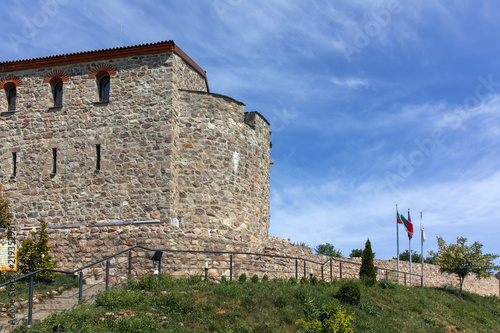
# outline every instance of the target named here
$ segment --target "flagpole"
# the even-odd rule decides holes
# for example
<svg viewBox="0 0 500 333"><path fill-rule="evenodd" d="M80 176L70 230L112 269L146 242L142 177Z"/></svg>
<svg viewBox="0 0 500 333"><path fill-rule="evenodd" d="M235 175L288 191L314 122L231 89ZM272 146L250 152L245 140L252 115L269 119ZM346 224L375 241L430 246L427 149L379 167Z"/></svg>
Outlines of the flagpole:
<svg viewBox="0 0 500 333"><path fill-rule="evenodd" d="M412 286L412 259L411 242L411 237L408 233L409 241L409 252L410 270L410 286ZM408 218L410 221L410 209L408 209Z"/></svg>
<svg viewBox="0 0 500 333"><path fill-rule="evenodd" d="M421 282L421 286L424 287L424 250L423 252L424 235L422 219L422 213L421 211L420 217L421 235L421 249L422 271Z"/></svg>
<svg viewBox="0 0 500 333"><path fill-rule="evenodd" d="M400 275L399 270L400 272L399 261L399 226L398 219L396 224L397 226L397 268L398 284L400 284ZM398 217L399 212L398 209L398 205L396 204L397 215L397 219L399 216Z"/></svg>

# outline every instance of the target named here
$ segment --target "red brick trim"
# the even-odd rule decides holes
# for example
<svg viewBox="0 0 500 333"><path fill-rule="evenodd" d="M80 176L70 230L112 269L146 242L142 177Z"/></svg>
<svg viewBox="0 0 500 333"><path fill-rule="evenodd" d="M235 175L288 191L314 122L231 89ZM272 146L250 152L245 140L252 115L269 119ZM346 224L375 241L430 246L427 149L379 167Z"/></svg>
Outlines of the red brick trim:
<svg viewBox="0 0 500 333"><path fill-rule="evenodd" d="M204 78L209 92L209 87L205 71L198 65L177 46L171 41L164 41L156 43L137 45L110 49L90 51L84 52L60 55L33 59L13 61L0 62L0 72L10 72L68 65L79 63L108 60L113 59L145 55L173 52L179 56Z"/></svg>
<svg viewBox="0 0 500 333"><path fill-rule="evenodd" d="M69 81L69 76L63 71L58 69L52 71L46 75L43 81L43 83L50 83L52 84L56 82L52 80L55 78L59 78L62 80L61 81L65 82Z"/></svg>
<svg viewBox="0 0 500 333"><path fill-rule="evenodd" d="M116 70L112 65L108 64L101 64L94 66L94 67L88 77L91 78L99 78L103 76L103 72L110 76L115 75L117 74Z"/></svg>
<svg viewBox="0 0 500 333"><path fill-rule="evenodd" d="M1 81L0 82L0 89L3 89L6 84L8 83L12 83L17 87L21 86L22 85L22 81L16 76L12 75L8 75Z"/></svg>

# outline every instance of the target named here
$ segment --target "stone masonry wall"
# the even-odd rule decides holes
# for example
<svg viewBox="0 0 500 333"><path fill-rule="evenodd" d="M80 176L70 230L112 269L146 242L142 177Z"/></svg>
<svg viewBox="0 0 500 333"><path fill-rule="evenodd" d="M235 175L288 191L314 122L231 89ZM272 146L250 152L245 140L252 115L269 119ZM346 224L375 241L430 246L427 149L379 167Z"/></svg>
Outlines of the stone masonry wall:
<svg viewBox="0 0 500 333"><path fill-rule="evenodd" d="M270 132L268 122L257 112L244 113L244 104L225 96L209 93L206 79L187 62L174 52L161 53L87 62L6 73L0 73L0 81L17 76L22 83L17 89L16 112L7 112L6 98L0 98L0 194L8 199L19 241L27 237L31 228L46 222L50 225L50 238L60 268L73 269L136 244L152 247L191 249L211 249L232 251L259 250L268 237L269 215ZM110 73L110 102L99 102L97 79L90 74L105 69ZM63 106L53 107L51 83L47 83L54 75L63 78ZM147 224L119 224L125 221L143 221ZM172 227L174 217L179 220L179 228ZM57 156L55 173L53 169L54 150ZM100 165L97 167L98 151L100 147ZM16 156L16 170L14 174L14 152Z"/></svg>
<svg viewBox="0 0 500 333"><path fill-rule="evenodd" d="M166 53L123 58L14 72L8 75L18 77L22 83L17 92L16 112L3 114L0 118L0 190L9 202L16 224L21 227L37 226L41 221L53 225L78 224L90 225L101 222L158 220L168 223L174 218L181 218L181 228L193 226L228 229L228 225L240 227L249 241L265 240L269 223L269 124L260 116L251 127L245 123L243 104L221 96L207 93L207 83L203 77L175 53ZM98 102L97 80L88 76L96 69L112 69L109 102ZM63 107L52 107L52 87L46 78L56 74L63 78ZM233 174L233 155L236 151L241 157L241 168L248 180ZM211 209L193 210L191 204L200 202L200 194ZM194 193L189 187L197 185L202 192L188 198L186 193ZM56 172L53 172L53 155L55 149L57 153ZM100 167L97 171L97 144L100 148ZM215 221L214 210L226 210ZM189 170L194 164L206 170ZM14 152L16 156L16 176L14 172ZM0 80L6 77L0 73Z"/></svg>
<svg viewBox="0 0 500 333"><path fill-rule="evenodd" d="M272 236L270 235L265 251L269 253L300 257L312 260L318 262L326 262L329 258L325 256L312 253L310 248L290 244L290 240ZM479 280L473 275L465 278L463 289L470 292L485 296L494 295L500 297L500 287L499 280L495 277ZM428 264L424 264L424 285L428 287L442 287L446 285L452 285L458 288L459 282L457 276L439 272L439 266ZM379 268L377 271L377 279L379 280L387 278L392 281L397 281L397 274L391 271L397 271L397 260L386 260L374 259L374 265ZM342 260L342 277L357 278L359 275L359 270L361 262L361 258L350 258ZM418 275L413 277L412 286L421 286L421 264L412 263L412 273ZM410 267L409 262L400 261L400 271L407 273L406 280L406 284L410 286ZM333 265L333 276L338 278L340 271L339 263L336 261ZM308 269L313 266L315 274L321 269L319 265L308 265ZM329 264L324 267L325 271L325 276L329 276ZM404 274L400 274L400 283L404 283Z"/></svg>
<svg viewBox="0 0 500 333"><path fill-rule="evenodd" d="M133 59L118 59L105 62L117 69L117 74L111 77L110 103L98 103L96 80L88 77L92 68L101 63L89 63L16 73L24 83L18 90L18 104L15 114L0 118L1 166L0 181L2 185L2 194L8 199L16 221L20 226L33 226L45 221L51 224L65 224L128 219L151 219L160 217L159 209L148 209L144 204L159 200L164 190L168 191L166 172L170 157L169 143L164 134L171 128L171 105L162 102L169 100L171 93L169 78L172 67L163 66L173 58L171 54L166 57L158 55ZM42 84L43 77L57 69L68 74L70 80L63 85L63 106L59 108L50 107L51 89L50 84ZM101 169L96 171L96 144L101 144ZM17 151L17 176L12 178L12 151ZM57 148L57 173L52 173L52 148Z"/></svg>
<svg viewBox="0 0 500 333"><path fill-rule="evenodd" d="M256 116L252 125L243 122L243 104L225 96L187 91L181 93L181 112L179 116L179 136L180 158L176 162L181 170L178 177L179 205L179 214L187 216L183 219L188 225L200 228L215 229L241 236L250 244L261 244L267 239L269 224L269 214L270 134L268 124L262 117Z"/></svg>

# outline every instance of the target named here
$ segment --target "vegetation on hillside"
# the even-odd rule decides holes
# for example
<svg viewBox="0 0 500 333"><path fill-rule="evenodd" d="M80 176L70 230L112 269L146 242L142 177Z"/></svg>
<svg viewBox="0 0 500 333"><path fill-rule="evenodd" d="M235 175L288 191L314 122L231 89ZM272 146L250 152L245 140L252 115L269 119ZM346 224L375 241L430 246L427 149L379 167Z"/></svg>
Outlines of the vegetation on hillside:
<svg viewBox="0 0 500 333"><path fill-rule="evenodd" d="M358 257L362 257L363 250L361 249L353 249L350 254L349 257L352 258Z"/></svg>
<svg viewBox="0 0 500 333"><path fill-rule="evenodd" d="M457 275L459 279L459 290L461 294L464 281L466 276L473 273L478 278L486 278L492 276L496 270L500 270L499 266L494 265L493 261L499 257L497 254L483 254L482 249L483 245L475 241L471 246L466 245L467 239L463 237L457 237L457 244L451 244L447 245L441 237L437 237L439 250L435 253L431 251L431 255L436 259L436 264L440 266L440 271Z"/></svg>
<svg viewBox="0 0 500 333"><path fill-rule="evenodd" d="M376 281L376 273L374 264L373 259L374 261L374 254L372 250L370 241L368 239L365 244L365 248L362 255L362 263L360 269L359 276L363 281L369 285L373 285Z"/></svg>
<svg viewBox="0 0 500 333"><path fill-rule="evenodd" d="M422 255L413 250L412 249L411 260L414 263L421 263L422 261ZM405 250L405 251L399 254L399 257L400 261L410 261L410 257L409 250ZM435 264L435 259L432 255L428 257L424 258L424 263L433 264ZM397 260L397 257L393 257L394 260Z"/></svg>
<svg viewBox="0 0 500 333"><path fill-rule="evenodd" d="M341 258L345 258L340 250L335 248L335 246L329 243L325 243L327 244L320 244L315 247L314 250L315 253L320 254L331 257Z"/></svg>
<svg viewBox="0 0 500 333"><path fill-rule="evenodd" d="M57 262L52 257L50 253L52 248L48 246L49 238L47 230L47 223L41 223L40 229L30 232L30 237L22 241L20 249L18 253L18 265L19 269L22 274L27 274L43 268L56 268ZM35 279L38 281L47 282L51 282L57 273L49 271L45 271L35 275Z"/></svg>
<svg viewBox="0 0 500 333"><path fill-rule="evenodd" d="M0 240L5 239L11 239L13 235L12 232L11 227L13 215L10 213L9 208L8 202L1 196L0 197Z"/></svg>
<svg viewBox="0 0 500 333"><path fill-rule="evenodd" d="M371 332L378 333L423 332L500 332L500 301L497 296L483 297L465 292L461 296L456 288L432 288L406 287L382 280L371 287L357 280L335 280L331 283L320 281L315 285L291 283L287 280L281 279L255 283L234 281L221 283L205 282L198 277L177 280L163 275L158 278L150 275L139 279L132 279L121 289L112 289L97 296L95 305L83 304L71 311L57 314L29 328L25 326L17 328L14 332L217 332Z"/></svg>

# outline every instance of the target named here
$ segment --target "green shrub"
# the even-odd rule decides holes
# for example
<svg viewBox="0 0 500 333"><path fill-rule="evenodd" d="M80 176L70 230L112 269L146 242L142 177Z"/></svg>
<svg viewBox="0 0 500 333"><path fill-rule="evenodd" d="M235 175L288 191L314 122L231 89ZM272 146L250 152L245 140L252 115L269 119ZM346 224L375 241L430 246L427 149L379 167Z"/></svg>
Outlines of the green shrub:
<svg viewBox="0 0 500 333"><path fill-rule="evenodd" d="M297 279L294 277L290 277L288 281L289 281L289 283L293 284L297 284Z"/></svg>
<svg viewBox="0 0 500 333"><path fill-rule="evenodd" d="M247 278L246 274L244 273L242 273L239 277L239 282L246 282Z"/></svg>
<svg viewBox="0 0 500 333"><path fill-rule="evenodd" d="M314 333L318 332L333 333L352 333L354 332L352 327L353 315L347 315L345 310L343 310L339 307L328 304L329 305L318 306L309 294L304 303L304 311L305 319L300 319L295 323L298 327L298 333Z"/></svg>
<svg viewBox="0 0 500 333"><path fill-rule="evenodd" d="M322 322L316 319L309 321L303 320L305 319L299 319L295 324L299 327L298 332L301 333L313 333L322 332Z"/></svg>
<svg viewBox="0 0 500 333"><path fill-rule="evenodd" d="M352 280L346 280L340 287L336 295L337 298L343 302L350 304L356 305L359 304L360 299L361 295L361 291L359 285L359 284Z"/></svg>
<svg viewBox="0 0 500 333"><path fill-rule="evenodd" d="M358 257L362 257L363 251L362 249L353 249L351 252L350 257L353 258Z"/></svg>
<svg viewBox="0 0 500 333"><path fill-rule="evenodd" d="M312 282L313 285L317 285L318 283L318 279L315 275L314 277L313 275Z"/></svg>
<svg viewBox="0 0 500 333"><path fill-rule="evenodd" d="M369 277L365 276L361 277L361 279L362 283L366 286L372 286L376 283L376 279L374 278Z"/></svg>
<svg viewBox="0 0 500 333"><path fill-rule="evenodd" d="M259 279L257 275L255 274L254 274L251 279L251 282L254 283L258 283L259 281Z"/></svg>
<svg viewBox="0 0 500 333"><path fill-rule="evenodd" d="M135 332L139 333L158 332L163 328L159 321L150 314L148 313L141 313L135 316L123 316L118 318L111 323L115 326L118 332Z"/></svg>
<svg viewBox="0 0 500 333"><path fill-rule="evenodd" d="M300 280L300 284L309 284L309 279L307 277L303 276Z"/></svg>
<svg viewBox="0 0 500 333"><path fill-rule="evenodd" d="M55 268L57 264L57 261L53 260L51 255L48 253L53 249L48 246L48 234L46 230L47 226L47 223L41 223L41 228L36 231L30 232L30 238L23 240L20 248L18 252L18 267L22 274L26 274L44 268ZM56 273L49 271L46 271L36 274L35 278L37 281L50 282L54 280Z"/></svg>
<svg viewBox="0 0 500 333"><path fill-rule="evenodd" d="M328 285L328 281L327 283L324 279L322 279L318 281L318 285L324 286Z"/></svg>
<svg viewBox="0 0 500 333"><path fill-rule="evenodd" d="M264 274L261 281L263 282L267 282L269 278L270 277L266 274Z"/></svg>
<svg viewBox="0 0 500 333"><path fill-rule="evenodd" d="M223 274L220 278L220 282L223 284L227 282L227 280L225 276Z"/></svg>
<svg viewBox="0 0 500 333"><path fill-rule="evenodd" d="M391 282L386 280L382 280L379 282L379 286L383 289L394 289L395 287L394 283Z"/></svg>
<svg viewBox="0 0 500 333"><path fill-rule="evenodd" d="M371 283L371 282L375 283L376 279L376 273L373 261L374 257L374 254L371 248L371 244L369 240L370 239L368 239L365 244L365 248L363 251L362 259L362 263L359 274L361 280L362 279L370 279L374 280L367 283Z"/></svg>
<svg viewBox="0 0 500 333"><path fill-rule="evenodd" d="M11 239L13 234L12 233L11 225L13 216L10 212L8 207L8 203L4 198L0 196L0 229L1 227L0 234L0 239L4 238Z"/></svg>

